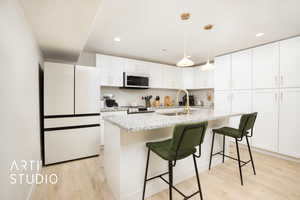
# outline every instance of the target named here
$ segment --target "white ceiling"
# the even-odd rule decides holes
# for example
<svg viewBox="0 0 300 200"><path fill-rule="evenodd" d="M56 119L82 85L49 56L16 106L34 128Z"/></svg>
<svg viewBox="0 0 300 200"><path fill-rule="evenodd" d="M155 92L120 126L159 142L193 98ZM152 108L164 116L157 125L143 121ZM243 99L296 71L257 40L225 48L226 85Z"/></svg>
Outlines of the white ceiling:
<svg viewBox="0 0 300 200"><path fill-rule="evenodd" d="M92 25L98 10L101 0L21 0L27 17L32 27L34 33L44 55L45 59L62 60L70 62L76 62L87 41L89 34L92 29Z"/></svg>
<svg viewBox="0 0 300 200"><path fill-rule="evenodd" d="M300 34L300 0L103 0L93 29L84 50L95 52L132 58L142 59L164 63L174 64L182 57L183 41L183 31L187 30L188 39L187 52L196 63L204 63L208 54L215 56L237 50L293 36ZM179 15L183 12L191 12L191 20L187 23L181 23ZM215 25L215 29L210 33L205 32L202 28L209 23ZM266 34L259 38L255 37L255 33L264 32ZM121 42L117 43L112 40L117 36L121 38ZM52 48L57 48L57 42ZM167 48L166 52L160 51ZM64 20L61 17L56 20ZM84 24L83 20L80 25Z"/></svg>

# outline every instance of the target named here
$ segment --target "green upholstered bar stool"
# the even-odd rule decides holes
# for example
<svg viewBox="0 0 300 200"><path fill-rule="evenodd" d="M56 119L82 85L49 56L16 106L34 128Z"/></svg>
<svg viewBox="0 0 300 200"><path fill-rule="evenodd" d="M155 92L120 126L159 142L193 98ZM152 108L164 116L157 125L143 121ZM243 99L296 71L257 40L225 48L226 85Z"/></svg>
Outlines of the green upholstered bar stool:
<svg viewBox="0 0 300 200"><path fill-rule="evenodd" d="M210 156L209 169L210 171L211 167L212 156L218 155L218 154L223 156L223 164L224 162L224 157L227 157L234 160L238 161L241 185L243 185L243 181L242 172L241 168L245 165L251 162L254 174L255 175L257 174L256 173L252 155L250 146L248 138L253 136L253 129L257 116L257 112L254 113L242 115L240 121L239 128L237 129L229 127L225 127L217 129L213 129L213 133L211 151ZM225 155L225 136L229 136L230 137L235 138L236 147L237 153L237 159L227 155ZM246 161L241 161L240 158L239 147L238 142L242 141L243 137L247 138L246 139L247 144L250 157L250 160ZM215 134L218 134L223 135L223 150L219 152L213 154L213 150Z"/></svg>
<svg viewBox="0 0 300 200"><path fill-rule="evenodd" d="M188 199L194 196L199 193L201 200L203 199L197 166L196 159L201 156L201 147L207 127L208 123L206 122L200 122L202 123L184 124L176 125L173 131L173 135L172 139L156 142L152 142L146 143L148 150L147 160L145 174L143 193L143 200L145 199L146 182L152 180L156 178L160 178L169 185L169 199L172 200L172 188L175 190L186 199ZM196 174L198 187L198 191L188 196L187 196L177 189L173 184L173 167L175 167L177 161L185 158L189 156L193 156L194 165ZM160 157L168 162L168 172L155 176L156 177L147 178L148 168L149 162L150 150L156 154ZM169 174L169 182L162 176ZM199 146L199 151L198 155L196 155L196 146Z"/></svg>

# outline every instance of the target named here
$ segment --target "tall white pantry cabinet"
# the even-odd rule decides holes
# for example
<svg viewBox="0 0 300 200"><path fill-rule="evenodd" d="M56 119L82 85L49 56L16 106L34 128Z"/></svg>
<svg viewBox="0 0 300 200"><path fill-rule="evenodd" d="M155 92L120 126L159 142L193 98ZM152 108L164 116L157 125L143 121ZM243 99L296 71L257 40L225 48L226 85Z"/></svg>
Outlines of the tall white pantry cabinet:
<svg viewBox="0 0 300 200"><path fill-rule="evenodd" d="M215 108L216 112L258 112L258 117L255 125L253 137L251 141L251 145L258 148L297 158L300 158L300 117L299 119L300 110L300 37L296 37L290 39L284 40L226 55L217 57L215 61L216 66L215 75ZM231 125L237 127L239 121L235 118Z"/></svg>
<svg viewBox="0 0 300 200"><path fill-rule="evenodd" d="M99 154L100 136L100 110L99 106L100 94L100 85L98 79L98 71L95 67L75 66L70 64L66 64L49 62L45 62L44 75L44 131L42 135L43 151L43 159L45 165L92 156Z"/></svg>

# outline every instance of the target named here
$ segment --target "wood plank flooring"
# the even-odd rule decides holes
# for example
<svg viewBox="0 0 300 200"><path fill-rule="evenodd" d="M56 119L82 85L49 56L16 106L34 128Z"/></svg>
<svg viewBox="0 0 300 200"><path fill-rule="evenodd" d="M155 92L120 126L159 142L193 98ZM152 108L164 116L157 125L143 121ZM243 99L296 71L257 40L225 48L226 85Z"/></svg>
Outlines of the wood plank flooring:
<svg viewBox="0 0 300 200"><path fill-rule="evenodd" d="M249 164L243 168L244 186L240 186L239 173L236 161L228 160L223 164L217 166L210 171L205 171L200 174L200 179L202 187L204 200L296 200L300 200L300 163L285 160L253 151L253 155L256 166L257 176L253 175L251 164ZM44 184L38 185L32 195L32 200L113 200L112 195L106 183L100 157L85 159L47 167L42 169L42 174L47 174L56 173L60 181L56 185ZM185 194L190 194L197 190L196 178L192 178L177 185ZM147 199L149 200L168 200L168 191L166 190ZM249 160L248 151L241 149L241 156L243 160ZM176 191L173 191L173 200L182 200L182 197L178 195ZM233 145L230 149L230 154L236 157ZM195 196L191 200L199 200L200 196Z"/></svg>

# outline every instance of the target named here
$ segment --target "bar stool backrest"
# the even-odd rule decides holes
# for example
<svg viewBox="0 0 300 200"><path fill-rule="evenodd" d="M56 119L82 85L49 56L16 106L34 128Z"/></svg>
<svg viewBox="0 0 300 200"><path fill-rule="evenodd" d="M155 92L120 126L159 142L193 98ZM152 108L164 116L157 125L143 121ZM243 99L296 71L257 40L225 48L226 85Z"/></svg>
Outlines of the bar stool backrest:
<svg viewBox="0 0 300 200"><path fill-rule="evenodd" d="M250 129L252 132L257 116L257 112L254 112L254 113L242 115L242 116L240 120L239 129L242 133L242 136L248 135L247 134Z"/></svg>
<svg viewBox="0 0 300 200"><path fill-rule="evenodd" d="M199 149L200 147L203 142L205 134L208 124L208 122L200 122L202 123L183 124L179 124L174 127L173 136L170 148L170 153L176 157L178 155L183 153L192 151L195 147L199 145Z"/></svg>

